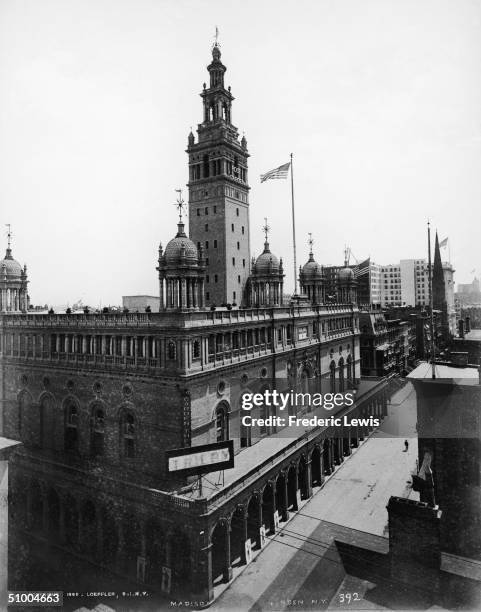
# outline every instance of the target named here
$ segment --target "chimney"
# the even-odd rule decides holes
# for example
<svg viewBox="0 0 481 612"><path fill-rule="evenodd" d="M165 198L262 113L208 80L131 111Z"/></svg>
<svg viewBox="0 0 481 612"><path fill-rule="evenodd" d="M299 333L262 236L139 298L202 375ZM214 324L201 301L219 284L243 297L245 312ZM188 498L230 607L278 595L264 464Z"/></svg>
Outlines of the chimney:
<svg viewBox="0 0 481 612"><path fill-rule="evenodd" d="M440 591L441 564L440 522L442 513L438 507L434 508L423 502L392 496L389 500L387 508L389 519L389 550L391 577L413 587L433 592Z"/></svg>
<svg viewBox="0 0 481 612"><path fill-rule="evenodd" d="M458 322L458 332L459 338L463 339L465 337L464 328L464 320L462 319L461 318Z"/></svg>

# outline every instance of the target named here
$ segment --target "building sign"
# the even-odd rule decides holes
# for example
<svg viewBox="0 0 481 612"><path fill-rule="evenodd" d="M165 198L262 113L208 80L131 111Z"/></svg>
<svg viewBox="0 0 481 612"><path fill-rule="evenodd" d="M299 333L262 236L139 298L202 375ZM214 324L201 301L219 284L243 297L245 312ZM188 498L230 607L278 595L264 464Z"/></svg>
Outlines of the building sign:
<svg viewBox="0 0 481 612"><path fill-rule="evenodd" d="M308 330L307 326L303 326L298 328L298 340L302 340L307 339L308 335Z"/></svg>
<svg viewBox="0 0 481 612"><path fill-rule="evenodd" d="M179 449L170 450L166 452L167 464L167 472L174 473L180 476L195 475L232 468L234 465L234 455L233 440Z"/></svg>

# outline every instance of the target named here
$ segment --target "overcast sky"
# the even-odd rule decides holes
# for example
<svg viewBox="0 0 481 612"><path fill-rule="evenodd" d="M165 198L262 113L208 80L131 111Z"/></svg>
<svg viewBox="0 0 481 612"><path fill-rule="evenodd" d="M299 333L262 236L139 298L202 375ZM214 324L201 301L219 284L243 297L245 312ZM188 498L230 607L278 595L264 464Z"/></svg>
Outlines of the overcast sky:
<svg viewBox="0 0 481 612"><path fill-rule="evenodd" d="M215 26L219 26L222 60L227 67L226 80L234 95L233 122L247 137L249 152L251 254L261 253L263 217L269 217L271 250L286 261L288 289L293 285L289 181L258 182L260 174L288 161L291 150L294 154L298 253L298 264L307 261L307 232L313 231L315 258L320 264L342 263L345 243L359 260L370 255L376 263L394 263L403 258L426 257L426 221L429 216L441 239L449 235L456 282L470 282L474 267L481 274L481 2L465 0L314 0L310 1L48 0L0 0L0 195L1 249L5 249L4 223L13 224L13 256L28 266L32 303L67 304L80 298L93 305L120 304L122 294L158 294L156 264L158 241L165 243L176 233L175 189L187 183L187 135L202 119L200 92L207 75Z"/></svg>

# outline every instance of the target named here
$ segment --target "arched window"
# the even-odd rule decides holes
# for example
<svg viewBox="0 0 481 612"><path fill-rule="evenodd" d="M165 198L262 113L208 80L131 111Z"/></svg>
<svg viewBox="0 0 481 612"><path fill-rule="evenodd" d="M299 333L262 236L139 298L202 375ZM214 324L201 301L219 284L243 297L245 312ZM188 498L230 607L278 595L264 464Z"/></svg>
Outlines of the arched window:
<svg viewBox="0 0 481 612"><path fill-rule="evenodd" d="M216 410L216 441L221 442L227 440L229 436L228 425L228 415L227 408L224 404L220 404Z"/></svg>
<svg viewBox="0 0 481 612"><path fill-rule="evenodd" d="M330 364L330 391L335 394L336 388L336 373L335 375L336 365L334 359Z"/></svg>
<svg viewBox="0 0 481 612"><path fill-rule="evenodd" d="M170 360L176 359L176 347L174 342L173 341L169 341L168 346L168 359L172 359Z"/></svg>
<svg viewBox="0 0 481 612"><path fill-rule="evenodd" d="M91 454L95 457L104 455L104 446L105 424L105 417L103 409L99 407L94 407L92 417L91 449Z"/></svg>
<svg viewBox="0 0 481 612"><path fill-rule="evenodd" d="M135 436L136 432L135 423L135 419L132 413L128 412L123 415L121 429L123 448L123 455L128 458L135 458Z"/></svg>
<svg viewBox="0 0 481 612"><path fill-rule="evenodd" d="M65 431L64 446L66 452L73 453L78 453L78 444L79 440L78 431L78 421L79 417L77 405L70 400L66 405Z"/></svg>

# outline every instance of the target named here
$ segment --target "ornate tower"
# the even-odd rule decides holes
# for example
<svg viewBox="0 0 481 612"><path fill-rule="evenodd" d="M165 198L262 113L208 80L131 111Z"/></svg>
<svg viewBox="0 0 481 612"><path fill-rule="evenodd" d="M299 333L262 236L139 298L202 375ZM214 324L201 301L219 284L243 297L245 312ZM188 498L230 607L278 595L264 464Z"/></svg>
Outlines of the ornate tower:
<svg viewBox="0 0 481 612"><path fill-rule="evenodd" d="M249 213L247 165L247 142L244 135L239 143L238 129L232 124L232 96L229 85L227 90L224 85L224 74L227 68L222 64L220 48L216 41L212 50L212 61L207 68L210 76L209 88L205 83L201 96L203 103L203 122L197 127L197 143L191 130L188 138L189 174L189 234L198 249L203 248L206 267L205 299L207 305L233 303L240 304L249 272L250 245L249 232Z"/></svg>

